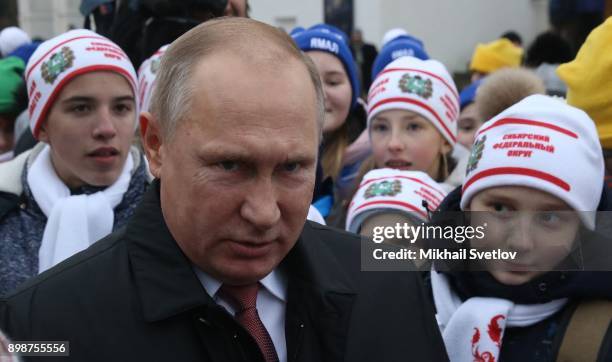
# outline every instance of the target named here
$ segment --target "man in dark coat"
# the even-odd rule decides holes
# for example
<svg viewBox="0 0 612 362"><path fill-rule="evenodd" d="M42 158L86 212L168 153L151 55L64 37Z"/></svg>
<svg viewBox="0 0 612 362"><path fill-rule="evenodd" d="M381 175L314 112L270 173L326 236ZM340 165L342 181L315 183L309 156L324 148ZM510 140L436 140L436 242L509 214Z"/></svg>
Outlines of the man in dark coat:
<svg viewBox="0 0 612 362"><path fill-rule="evenodd" d="M128 226L30 281L0 304L0 327L15 341L69 341L69 360L80 361L402 361L447 361L432 309L417 273L360 272L360 238L305 221L313 191L317 150L323 118L323 96L317 70L283 32L249 19L212 20L191 30L170 46L162 61L150 113L144 112L141 118L143 141L152 173L156 178Z"/></svg>

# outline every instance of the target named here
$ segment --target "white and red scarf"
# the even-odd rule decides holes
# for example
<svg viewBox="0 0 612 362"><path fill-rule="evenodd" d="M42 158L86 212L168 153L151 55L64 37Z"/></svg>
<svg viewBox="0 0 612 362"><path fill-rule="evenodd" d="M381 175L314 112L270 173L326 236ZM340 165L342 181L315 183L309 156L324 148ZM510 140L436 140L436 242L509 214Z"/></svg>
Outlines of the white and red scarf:
<svg viewBox="0 0 612 362"><path fill-rule="evenodd" d="M486 297L473 297L462 302L452 289L446 276L432 269L431 274L431 282L436 310L436 318L451 362L498 362L504 333L506 327L526 327L537 323L549 317L557 312L567 303L567 299L557 299L547 303L538 304L520 305L505 299Z"/></svg>

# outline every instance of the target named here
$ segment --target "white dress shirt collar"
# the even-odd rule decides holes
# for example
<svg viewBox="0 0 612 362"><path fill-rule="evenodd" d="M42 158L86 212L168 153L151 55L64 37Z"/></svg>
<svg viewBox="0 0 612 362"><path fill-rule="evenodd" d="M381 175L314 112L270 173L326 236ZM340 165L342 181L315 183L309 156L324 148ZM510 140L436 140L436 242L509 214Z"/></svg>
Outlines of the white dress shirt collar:
<svg viewBox="0 0 612 362"><path fill-rule="evenodd" d="M269 292L275 297L281 301L286 303L287 299L287 281L283 274L276 269L274 269L265 277L259 281L266 289ZM222 284L222 283L205 272L196 266L193 266L195 273L208 294L214 299Z"/></svg>

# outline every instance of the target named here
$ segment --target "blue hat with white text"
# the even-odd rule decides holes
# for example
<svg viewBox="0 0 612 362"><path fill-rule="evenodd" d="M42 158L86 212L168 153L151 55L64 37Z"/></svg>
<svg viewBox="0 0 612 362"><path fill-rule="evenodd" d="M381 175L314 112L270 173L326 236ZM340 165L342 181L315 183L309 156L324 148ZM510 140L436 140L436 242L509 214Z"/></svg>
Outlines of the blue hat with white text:
<svg viewBox="0 0 612 362"><path fill-rule="evenodd" d="M351 84L352 90L352 107L357 103L357 99L360 93L360 85L356 65L346 39L348 39L346 35L340 30L334 27L324 24L318 24L308 29L293 35L293 38L298 47L304 52L311 51L323 51L331 54L335 56L340 60L344 67Z"/></svg>
<svg viewBox="0 0 612 362"><path fill-rule="evenodd" d="M428 60L429 56L425 50L422 42L416 38L408 35L404 35L396 38L384 45L380 52L373 63L371 76L373 81L379 73L390 63L396 59L403 56L411 56L423 60Z"/></svg>

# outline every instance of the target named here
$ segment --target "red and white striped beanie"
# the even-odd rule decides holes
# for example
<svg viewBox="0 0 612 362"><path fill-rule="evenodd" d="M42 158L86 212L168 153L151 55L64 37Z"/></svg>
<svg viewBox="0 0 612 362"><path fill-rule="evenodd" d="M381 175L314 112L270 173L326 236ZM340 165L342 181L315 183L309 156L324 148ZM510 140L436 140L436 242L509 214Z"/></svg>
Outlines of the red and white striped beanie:
<svg viewBox="0 0 612 362"><path fill-rule="evenodd" d="M157 50L154 54L142 63L138 71L138 99L140 111L149 111L151 99L157 75L160 65L162 56L170 45L164 45Z"/></svg>
<svg viewBox="0 0 612 362"><path fill-rule="evenodd" d="M428 209L432 211L437 209L447 193L441 189L435 181L425 173L420 171L403 171L395 169L385 168L370 171L364 177L348 209L346 224L346 230L357 233L365 219L375 214L383 212L395 211L412 216L421 221L428 221L427 209L423 206L423 201L427 202Z"/></svg>
<svg viewBox="0 0 612 362"><path fill-rule="evenodd" d="M595 124L586 113L559 100L543 95L532 95L515 104L484 124L477 132L467 168L460 205L462 210L468 207L474 195L487 188L502 186L517 186L530 187L548 193L561 199L576 211L589 211L580 213L585 226L591 229L595 228L595 215L600 199L603 186L604 172L604 160Z"/></svg>
<svg viewBox="0 0 612 362"><path fill-rule="evenodd" d="M79 29L69 31L42 43L33 54L27 63L25 76L28 90L30 124L34 137L38 138L39 130L58 95L66 84L76 76L95 71L113 71L125 77L131 86L136 98L137 92L136 73L130 59L120 47L108 39L89 30Z"/></svg>
<svg viewBox="0 0 612 362"><path fill-rule="evenodd" d="M453 146L456 142L457 128L457 121L459 114L459 96L453 79L443 64L435 60L422 60L408 55L397 59L387 65L374 81L368 92L368 126L372 125L371 120L380 112L393 109L402 109L412 111L422 116L431 122L445 139Z"/></svg>

